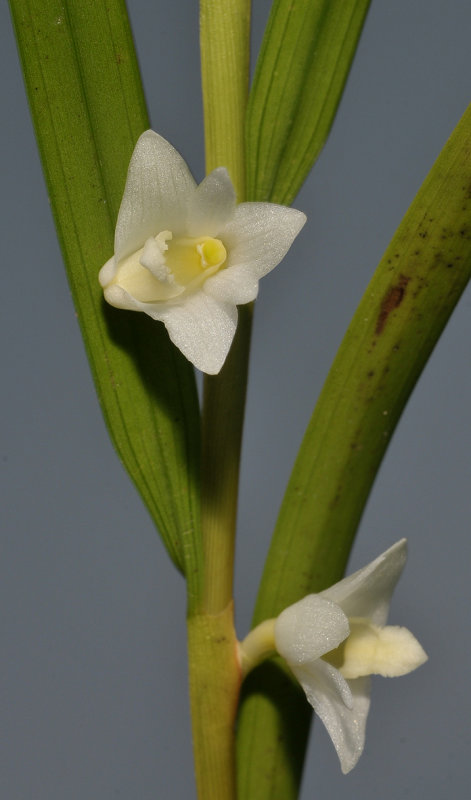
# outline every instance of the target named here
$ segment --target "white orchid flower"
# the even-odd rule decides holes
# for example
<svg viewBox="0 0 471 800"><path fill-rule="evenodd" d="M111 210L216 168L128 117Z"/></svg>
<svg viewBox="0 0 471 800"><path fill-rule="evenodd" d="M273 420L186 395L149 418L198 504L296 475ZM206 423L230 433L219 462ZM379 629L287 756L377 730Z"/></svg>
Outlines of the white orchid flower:
<svg viewBox="0 0 471 800"><path fill-rule="evenodd" d="M344 773L349 772L356 764L364 748L366 720L370 703L370 675L379 674L388 677L403 676L428 660L424 650L409 630L402 627L385 625L392 593L405 564L407 551L406 539L402 539L368 565L319 594L311 594L286 609L274 620L268 620L251 632L241 646L241 662L244 673L275 649L284 658L305 692L307 699L323 722L334 744Z"/></svg>
<svg viewBox="0 0 471 800"><path fill-rule="evenodd" d="M237 306L254 300L257 296L259 279L273 269L282 259L306 221L305 215L294 209L269 203L236 203L235 192L227 171L224 167L217 168L197 186L182 157L168 142L149 129L138 140L130 164L125 188L116 226L114 255L101 269L99 276L106 301L118 308L142 311L165 324L171 340L198 369L210 374L219 373L229 351L237 325Z"/></svg>

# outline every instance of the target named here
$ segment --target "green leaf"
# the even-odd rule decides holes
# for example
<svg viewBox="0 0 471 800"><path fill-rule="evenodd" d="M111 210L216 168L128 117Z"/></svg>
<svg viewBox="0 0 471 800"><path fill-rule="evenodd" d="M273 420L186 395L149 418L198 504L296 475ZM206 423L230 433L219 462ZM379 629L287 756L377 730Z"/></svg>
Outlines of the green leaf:
<svg viewBox="0 0 471 800"><path fill-rule="evenodd" d="M308 427L281 508L258 597L253 624L273 616L309 592L317 592L337 581L343 574L353 538L380 462L405 404L471 274L471 111L469 107L434 165L403 220L374 275L346 333ZM255 800L289 800L297 796L307 729L307 705L298 688L288 684L274 664L259 667L248 684L239 724L240 795Z"/></svg>
<svg viewBox="0 0 471 800"><path fill-rule="evenodd" d="M247 113L247 199L291 204L320 152L330 130L344 87L369 5L369 0L274 0L258 60Z"/></svg>
<svg viewBox="0 0 471 800"><path fill-rule="evenodd" d="M29 100L58 234L86 347L102 408L117 451L145 501L175 564L182 570L197 563L195 535L198 531L199 412L193 370L174 348L162 327L141 315L114 310L104 304L97 277L100 266L113 254L114 228L132 150L140 133L149 126L142 88L125 5L121 0L83 0L79 3L54 0L10 0Z"/></svg>

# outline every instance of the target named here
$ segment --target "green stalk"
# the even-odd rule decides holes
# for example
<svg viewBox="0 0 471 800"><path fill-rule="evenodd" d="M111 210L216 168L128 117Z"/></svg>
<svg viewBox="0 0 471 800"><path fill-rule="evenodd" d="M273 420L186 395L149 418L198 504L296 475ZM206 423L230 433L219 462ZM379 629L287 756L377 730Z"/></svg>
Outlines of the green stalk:
<svg viewBox="0 0 471 800"><path fill-rule="evenodd" d="M203 414L202 509L205 573L203 607L209 613L218 613L232 601L234 549L238 492L239 468L244 409L245 402L253 304L239 308L239 321L237 333L229 355L220 374L216 376L205 376Z"/></svg>
<svg viewBox="0 0 471 800"><path fill-rule="evenodd" d="M213 615L204 613L191 615L188 619L188 642L189 674L194 756L197 791L199 800L236 800L234 741L233 731L241 679L239 666L236 656L236 645L233 622L233 608L231 602L221 614Z"/></svg>
<svg viewBox="0 0 471 800"><path fill-rule="evenodd" d="M241 679L233 620L232 593L234 546L240 453L245 397L252 308L240 309L238 330L226 363L219 375L205 378L202 436L202 521L204 564L203 587L197 613L189 614L188 627L190 686L195 764L199 800L235 800L237 796L236 783L234 725ZM249 59L250 0L200 0L200 38L207 173L219 166L226 166L234 184L239 203L245 196L244 126L248 93Z"/></svg>
<svg viewBox="0 0 471 800"><path fill-rule="evenodd" d="M249 69L250 0L200 0L200 42L206 157L206 167L207 173L220 166L224 166L228 169L240 203L245 197L245 118L248 95Z"/></svg>

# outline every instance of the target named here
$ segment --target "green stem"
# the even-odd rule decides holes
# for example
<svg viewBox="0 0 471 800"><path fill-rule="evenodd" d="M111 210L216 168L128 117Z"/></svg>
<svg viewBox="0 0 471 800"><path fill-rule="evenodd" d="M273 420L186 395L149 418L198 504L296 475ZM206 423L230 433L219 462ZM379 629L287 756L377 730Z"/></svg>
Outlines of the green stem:
<svg viewBox="0 0 471 800"><path fill-rule="evenodd" d="M232 600L234 549L238 491L239 466L247 379L247 372L252 316L252 305L239 308L239 321L237 333L227 360L220 374L216 376L205 376L202 437L203 446L202 469L202 518L205 566L205 573L203 606L208 613L219 613Z"/></svg>
<svg viewBox="0 0 471 800"><path fill-rule="evenodd" d="M202 800L234 800L236 796L234 725L240 687L241 674L233 622L232 593L234 549L239 467L252 313L251 306L239 309L239 326L229 356L219 376L205 377L202 435L202 520L204 563L203 585L197 612L188 617L189 666L194 752L198 797ZM245 197L244 126L248 92L249 58L250 0L200 0L200 37L207 173L219 165L228 168L239 202Z"/></svg>
<svg viewBox="0 0 471 800"><path fill-rule="evenodd" d="M195 614L188 618L188 649L194 760L198 798L202 800L236 800L236 787L234 745L234 725L241 679L237 647L233 622L233 607L231 602L224 611L217 615Z"/></svg>
<svg viewBox="0 0 471 800"><path fill-rule="evenodd" d="M240 203L245 195L245 117L248 94L249 68L250 0L200 0L200 42L207 173L219 166L225 166L229 172Z"/></svg>

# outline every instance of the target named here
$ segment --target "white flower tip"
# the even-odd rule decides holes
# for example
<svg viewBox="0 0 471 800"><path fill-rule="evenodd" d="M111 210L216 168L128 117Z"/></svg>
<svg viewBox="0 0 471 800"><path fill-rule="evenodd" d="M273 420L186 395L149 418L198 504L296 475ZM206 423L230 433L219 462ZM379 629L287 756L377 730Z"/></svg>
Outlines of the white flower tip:
<svg viewBox="0 0 471 800"><path fill-rule="evenodd" d="M210 174L214 183L219 183L220 187L224 188L226 191L230 191L235 203L235 190L229 173L226 167L221 166L214 169Z"/></svg>
<svg viewBox="0 0 471 800"><path fill-rule="evenodd" d="M362 754L364 749L364 744L361 749L353 754L348 753L346 756L338 753L342 773L345 775L352 771L357 764Z"/></svg>
<svg viewBox="0 0 471 800"><path fill-rule="evenodd" d="M142 140L148 139L152 139L161 138L156 132L151 129L148 129L142 133L139 137L137 141L138 142Z"/></svg>
<svg viewBox="0 0 471 800"><path fill-rule="evenodd" d="M133 155L138 151L139 151L141 147L149 145L153 147L157 146L161 146L163 148L173 147L165 138L161 136L152 129L148 129L139 136L134 149Z"/></svg>
<svg viewBox="0 0 471 800"><path fill-rule="evenodd" d="M408 549L407 539L403 537L396 542L369 565L367 565L366 570L370 566L376 564L380 564L384 562L391 565L394 569L402 571L407 559Z"/></svg>
<svg viewBox="0 0 471 800"><path fill-rule="evenodd" d="M190 358L185 352L185 357L192 363L195 368L208 375L215 375L219 374L225 362L226 356L222 358L213 356L209 353L195 355Z"/></svg>
<svg viewBox="0 0 471 800"><path fill-rule="evenodd" d="M393 545L389 549L386 553L396 552L396 551L404 554L404 558L407 558L408 544L407 538L404 537L399 540Z"/></svg>
<svg viewBox="0 0 471 800"><path fill-rule="evenodd" d="M290 214L289 222L291 226L292 236L293 241L298 235L306 223L307 221L307 216L302 212L296 209L290 207L286 210L289 210Z"/></svg>
<svg viewBox="0 0 471 800"><path fill-rule="evenodd" d="M299 229L300 231L307 221L307 217L305 213L300 211L297 211L297 212L299 216Z"/></svg>

